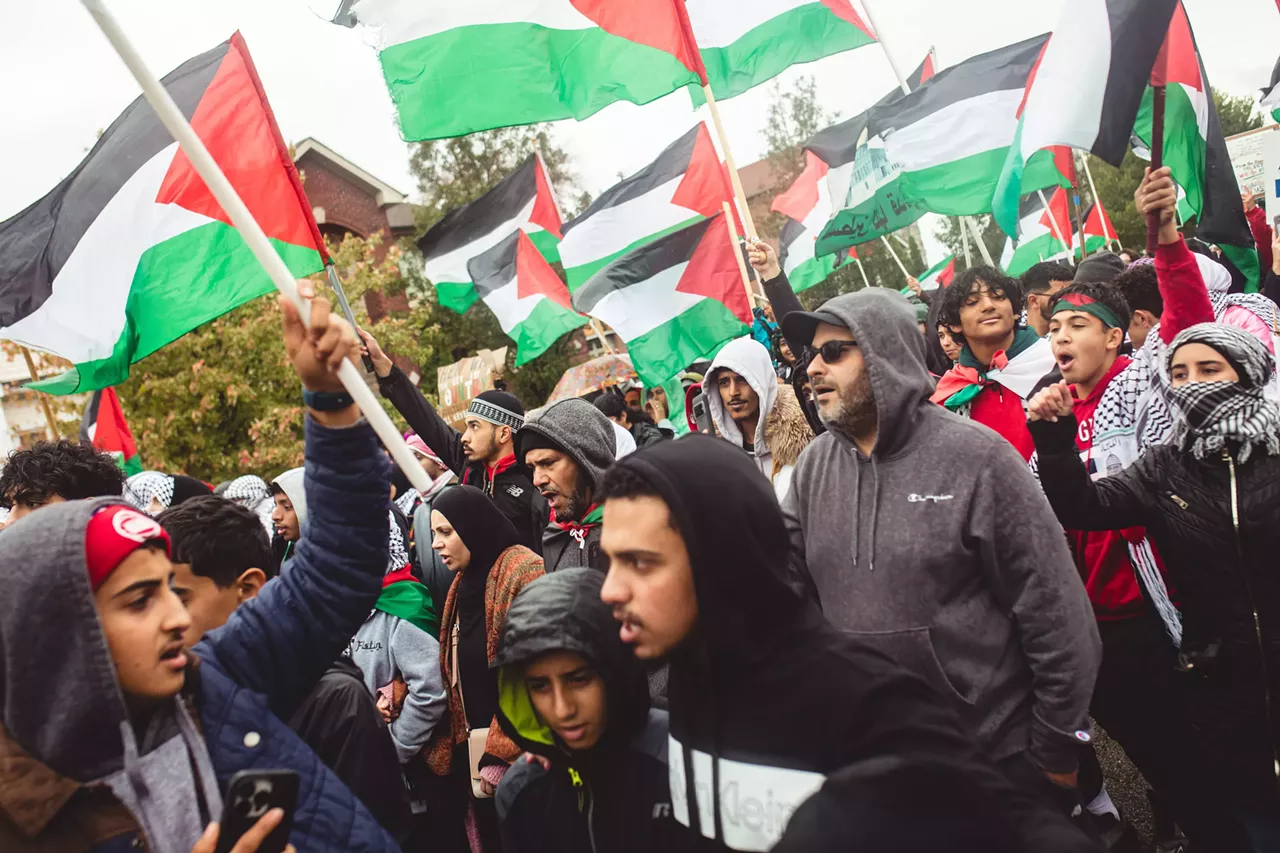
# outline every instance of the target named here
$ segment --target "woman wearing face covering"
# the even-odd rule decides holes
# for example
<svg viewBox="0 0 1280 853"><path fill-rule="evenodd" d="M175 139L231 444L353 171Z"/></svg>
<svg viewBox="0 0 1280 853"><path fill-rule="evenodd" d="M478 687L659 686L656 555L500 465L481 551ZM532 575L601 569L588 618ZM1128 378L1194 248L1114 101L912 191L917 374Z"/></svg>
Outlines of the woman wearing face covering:
<svg viewBox="0 0 1280 853"><path fill-rule="evenodd" d="M1176 418L1172 444L1154 446L1124 472L1093 482L1072 443L1077 427L1069 390L1062 383L1032 401L1029 427L1039 454L1041 483L1061 523L1070 529L1105 530L1144 526L1161 551L1181 602L1184 629L1179 659L1193 722L1203 737L1215 785L1240 814L1259 849L1279 849L1280 829L1276 755L1280 753L1280 514L1280 409L1262 393L1274 370L1274 358L1252 334L1224 324L1203 323L1184 330L1169 345L1166 363L1171 382L1167 401Z"/></svg>
<svg viewBox="0 0 1280 853"><path fill-rule="evenodd" d="M495 719L498 708L497 672L491 670L510 604L524 587L544 574L543 559L521 544L515 528L480 489L460 485L444 492L434 502L431 513L432 547L455 576L445 600L440 629L440 664L448 699L448 716L439 724L427 750L429 768L437 775L449 778L447 800L452 807L443 824L465 826L466 842L455 839L437 849L449 850L494 851L502 849L492 795L512 761L522 752L500 729Z"/></svg>

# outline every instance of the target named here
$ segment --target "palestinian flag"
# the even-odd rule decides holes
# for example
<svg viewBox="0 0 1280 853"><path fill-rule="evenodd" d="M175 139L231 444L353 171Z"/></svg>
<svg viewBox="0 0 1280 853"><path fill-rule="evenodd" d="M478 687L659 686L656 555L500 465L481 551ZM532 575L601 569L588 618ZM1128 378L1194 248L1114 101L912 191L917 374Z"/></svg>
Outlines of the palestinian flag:
<svg viewBox="0 0 1280 853"><path fill-rule="evenodd" d="M603 0L362 0L352 12L374 37L386 84L398 111L402 136L409 141L454 137L488 129L572 118L582 120L617 100L645 104L691 83L700 84L700 60L688 39L686 25L674 1L630 2Z"/></svg>
<svg viewBox="0 0 1280 853"><path fill-rule="evenodd" d="M920 218L926 211L903 200L896 180L898 168L887 158L881 138L867 138L867 128L873 109L893 103L904 96L901 89L896 87L869 110L817 133L805 143L807 168L784 196L812 196L817 190L812 186L819 180L825 182L833 216L820 229L815 249L817 256L826 256L908 226ZM932 50L907 81L913 91L933 77L936 65ZM774 210L783 211L775 200Z"/></svg>
<svg viewBox="0 0 1280 853"><path fill-rule="evenodd" d="M799 292L822 282L835 270L856 254L853 249L821 257L816 256L816 240L832 216L832 208L826 176L829 168L811 151L805 151L806 168L787 191L774 199L771 210L784 214L787 218L780 235L779 262L794 291Z"/></svg>
<svg viewBox="0 0 1280 853"><path fill-rule="evenodd" d="M1112 241L1118 240L1118 236L1099 198L1090 205L1084 215L1084 224L1085 250L1087 254L1091 255L1102 250Z"/></svg>
<svg viewBox="0 0 1280 853"><path fill-rule="evenodd" d="M712 92L718 100L730 98L771 79L791 65L810 62L831 55L875 43L875 35L848 0L674 0L685 5L693 35L699 49Z"/></svg>
<svg viewBox="0 0 1280 853"><path fill-rule="evenodd" d="M1269 112L1275 121L1280 122L1280 59L1278 59L1273 69L1268 87L1261 90L1261 107ZM1277 1L1280 6L1280 0Z"/></svg>
<svg viewBox="0 0 1280 853"><path fill-rule="evenodd" d="M574 292L599 271L631 251L700 220L720 214L725 200L733 204L733 194L727 173L717 154L706 124L699 123L670 145L651 164L607 190L584 211L564 226L559 255L565 271L570 291Z"/></svg>
<svg viewBox="0 0 1280 853"><path fill-rule="evenodd" d="M693 224L626 253L594 275L573 293L573 308L607 323L625 342L636 370L647 387L658 386L728 341L746 334L751 320L751 310L738 265L736 241L722 213Z"/></svg>
<svg viewBox="0 0 1280 853"><path fill-rule="evenodd" d="M468 262L468 270L476 291L497 318L503 331L517 343L517 367L543 353L564 334L585 324L587 318L573 311L567 287L524 231L516 229L505 240Z"/></svg>
<svg viewBox="0 0 1280 853"><path fill-rule="evenodd" d="M1048 200L1050 205L1046 208L1040 192L1034 192L1025 197L1020 210L1017 232L1016 248L1008 248L1000 263L1009 276L1019 276L1037 263L1067 257L1073 233L1067 203L1066 191L1060 188ZM1016 245L1010 240L1010 246Z"/></svg>
<svg viewBox="0 0 1280 853"><path fill-rule="evenodd" d="M80 426L80 441L113 456L127 475L141 473L142 467L134 439L126 421L115 388L108 387L94 391L85 409Z"/></svg>
<svg viewBox="0 0 1280 853"><path fill-rule="evenodd" d="M507 239L517 230L526 232L547 261L553 263L559 260L557 248L561 232L561 218L545 168L537 154L532 154L514 171L481 197L448 213L419 239L418 246L424 256L426 276L435 287L440 304L458 313L465 313L479 296L468 271L469 262Z"/></svg>
<svg viewBox="0 0 1280 853"><path fill-rule="evenodd" d="M955 256L953 252L920 276L918 280L923 290L934 290L950 286L955 276Z"/></svg>
<svg viewBox="0 0 1280 853"><path fill-rule="evenodd" d="M1003 167L993 209L998 225L1008 233L1014 233L1021 198L1038 188L1028 180L1032 159L1043 149L1057 144L1088 151L1118 167L1127 149L1140 103L1177 0L1079 0L1064 7L1060 20L1036 64L1034 78L1018 108L1016 138Z"/></svg>
<svg viewBox="0 0 1280 853"><path fill-rule="evenodd" d="M1196 236L1221 247L1224 257L1243 274L1248 292L1255 292L1261 284L1261 273L1252 234L1242 208L1238 183L1232 166L1207 77L1184 8L1179 2L1173 13L1166 40L1152 71L1151 85L1166 85L1163 161L1186 197L1178 202L1184 219L1196 216ZM1151 141L1153 91L1146 87L1133 129L1134 138L1148 149Z"/></svg>
<svg viewBox="0 0 1280 853"><path fill-rule="evenodd" d="M940 72L918 90L872 112L867 133L883 138L887 157L900 168L899 185L902 198L908 203L942 215L973 215L991 212L993 196L1018 128L1018 109L1024 98L1029 78L1049 36L1043 35L969 59ZM1056 167L1052 153L1047 151L1029 170L1023 182L1026 191L1066 184L1066 179Z"/></svg>
<svg viewBox="0 0 1280 853"><path fill-rule="evenodd" d="M117 385L128 377L131 364L249 300L275 290L272 283L186 157L141 96L105 131L80 165L44 198L0 225L0 337L56 354L75 364L75 370L30 386L57 395ZM188 61L162 80L295 277L320 272L327 256L297 172L282 139L242 37L237 32L229 41Z"/></svg>

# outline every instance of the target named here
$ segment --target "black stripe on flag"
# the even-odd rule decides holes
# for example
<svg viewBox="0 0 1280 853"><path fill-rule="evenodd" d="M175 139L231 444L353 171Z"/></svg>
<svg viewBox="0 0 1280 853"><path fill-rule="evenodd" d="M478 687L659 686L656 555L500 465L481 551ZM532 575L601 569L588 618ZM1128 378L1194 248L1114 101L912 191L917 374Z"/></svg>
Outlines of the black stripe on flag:
<svg viewBox="0 0 1280 853"><path fill-rule="evenodd" d="M710 224L716 221L715 217L706 219L633 250L598 272L574 292L572 299L574 309L583 314L589 314L602 299L611 293L648 280L663 271L690 261Z"/></svg>
<svg viewBox="0 0 1280 853"><path fill-rule="evenodd" d="M517 275L517 257L521 232L518 228L507 238L485 252L468 261L467 270L477 292L482 299L497 290L509 284Z"/></svg>
<svg viewBox="0 0 1280 853"><path fill-rule="evenodd" d="M79 439L82 444L92 445L94 427L97 421L103 392L101 388L93 392L83 413L79 431Z"/></svg>
<svg viewBox="0 0 1280 853"><path fill-rule="evenodd" d="M47 195L0 225L0 327L8 327L39 309L52 293L52 283L91 224L138 169L175 141L141 95L108 127L82 162ZM188 60L161 80L186 118L190 121L230 46L226 43Z"/></svg>
<svg viewBox="0 0 1280 853"><path fill-rule="evenodd" d="M1156 60L1170 25L1178 0L1106 0L1110 33L1097 36L1111 40L1110 61L1098 135L1090 152L1118 167L1131 144L1134 120L1138 112Z"/></svg>
<svg viewBox="0 0 1280 853"><path fill-rule="evenodd" d="M871 114L871 109L816 133L802 147L812 152L832 169L837 168L854 160L859 143ZM919 88L928 58L914 70L908 81L908 86L913 91ZM871 108L875 109L891 104L905 96L899 87L891 91Z"/></svg>
<svg viewBox="0 0 1280 853"><path fill-rule="evenodd" d="M1025 88L1028 77L1049 37L1045 34L974 57L938 73L920 88L890 104L873 108L868 125L869 135L882 135L888 131L905 128L951 105L993 92Z"/></svg>
<svg viewBox="0 0 1280 853"><path fill-rule="evenodd" d="M531 154L517 169L506 176L484 195L461 207L452 210L426 232L418 241L418 246L426 259L444 255L483 237L514 217L537 197L537 157Z"/></svg>
<svg viewBox="0 0 1280 853"><path fill-rule="evenodd" d="M1222 129L1211 87L1197 44L1196 51L1202 85L1207 96L1208 115L1202 209L1197 218L1196 235L1202 239L1213 243L1252 249L1256 245L1240 200L1241 192ZM1192 40L1195 44L1195 36L1192 30Z"/></svg>
<svg viewBox="0 0 1280 853"><path fill-rule="evenodd" d="M788 217L780 232L779 241L780 248L779 253L779 266L785 270L786 263L791 245L805 233L804 224Z"/></svg>
<svg viewBox="0 0 1280 853"><path fill-rule="evenodd" d="M572 228L599 212L645 195L659 187L685 174L688 168L702 124L699 123L670 145L651 163L636 173L609 188L584 211L562 227L562 234L567 235Z"/></svg>

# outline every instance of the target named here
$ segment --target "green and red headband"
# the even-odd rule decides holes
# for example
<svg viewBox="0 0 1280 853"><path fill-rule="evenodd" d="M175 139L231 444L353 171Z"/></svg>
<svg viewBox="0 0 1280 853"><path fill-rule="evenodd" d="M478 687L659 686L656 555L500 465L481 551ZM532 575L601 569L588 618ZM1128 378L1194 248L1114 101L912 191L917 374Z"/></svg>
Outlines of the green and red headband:
<svg viewBox="0 0 1280 853"><path fill-rule="evenodd" d="M1108 328L1123 328L1117 315L1104 304L1083 293L1075 292L1064 295L1054 306L1053 315L1065 311L1072 311L1086 313L1096 317Z"/></svg>

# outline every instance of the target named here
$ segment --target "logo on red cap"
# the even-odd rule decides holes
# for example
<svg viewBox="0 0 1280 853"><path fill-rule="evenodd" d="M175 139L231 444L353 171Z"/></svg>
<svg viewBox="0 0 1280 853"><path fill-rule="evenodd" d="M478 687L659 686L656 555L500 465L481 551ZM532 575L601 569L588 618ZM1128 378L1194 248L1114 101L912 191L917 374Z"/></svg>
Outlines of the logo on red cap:
<svg viewBox="0 0 1280 853"><path fill-rule="evenodd" d="M139 544L162 536L162 529L156 521L138 512L126 509L122 509L114 514L112 521L114 531L120 536Z"/></svg>

